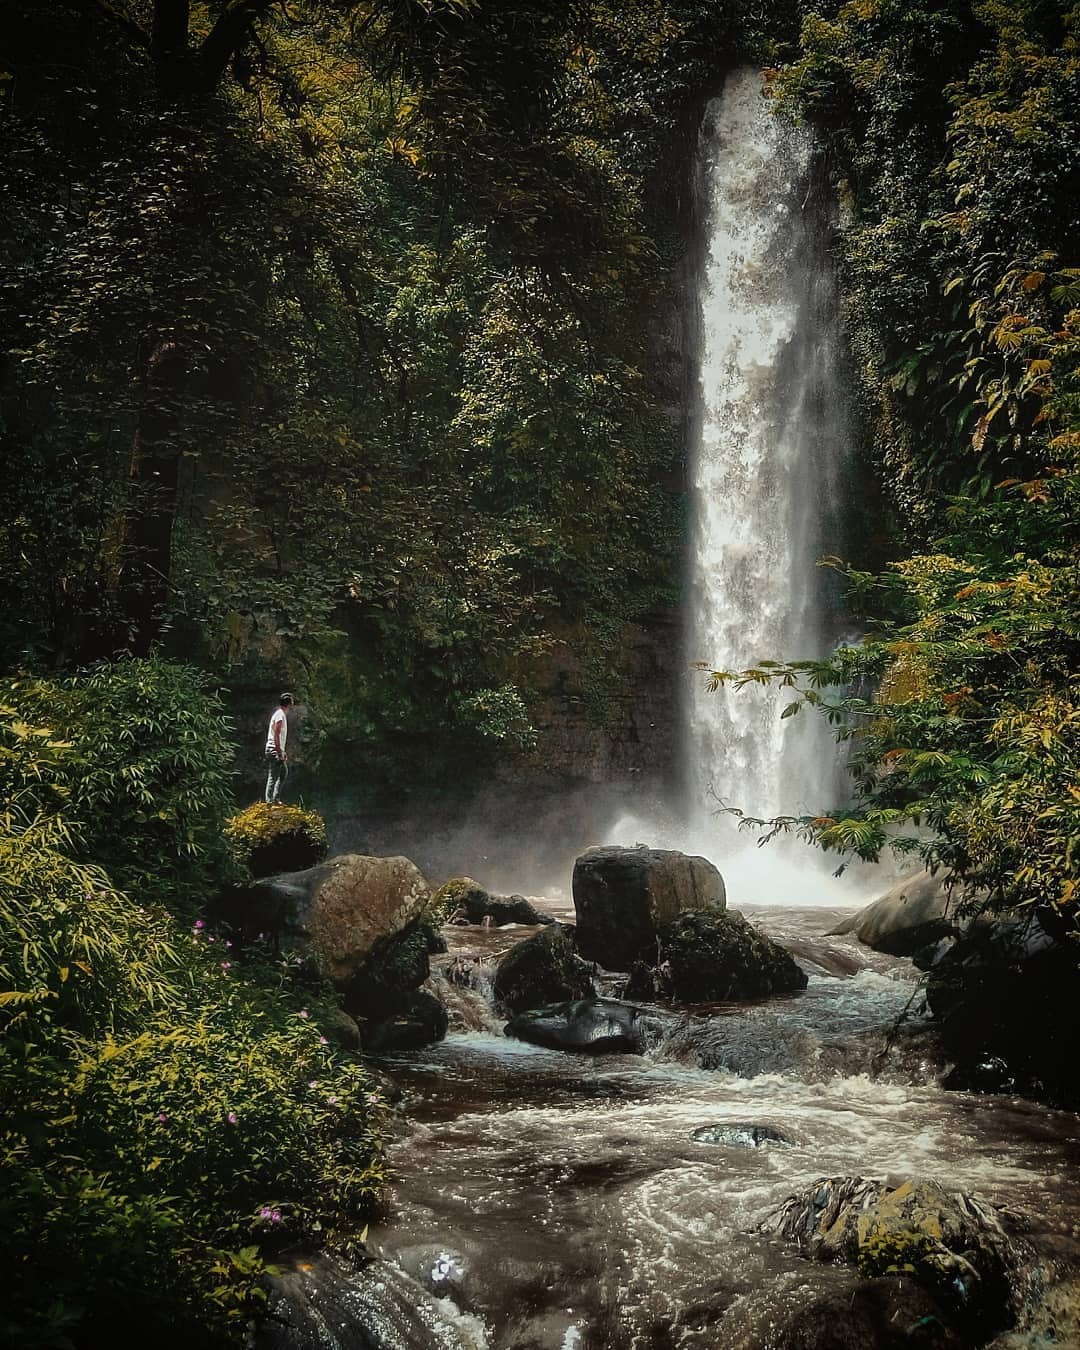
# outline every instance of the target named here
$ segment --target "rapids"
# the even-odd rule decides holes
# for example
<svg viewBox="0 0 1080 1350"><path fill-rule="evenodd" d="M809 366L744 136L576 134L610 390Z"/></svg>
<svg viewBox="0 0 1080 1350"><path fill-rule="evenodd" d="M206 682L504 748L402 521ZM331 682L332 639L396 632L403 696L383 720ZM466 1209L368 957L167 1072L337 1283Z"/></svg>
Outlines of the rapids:
<svg viewBox="0 0 1080 1350"><path fill-rule="evenodd" d="M806 1260L783 1243L755 1231L794 1189L825 1175L919 1176L976 1192L1030 1215L1035 1245L1079 1250L1080 1150L1073 1117L1018 1100L947 1093L938 1087L933 1038L922 1022L911 963L868 952L848 938L819 939L832 914L767 908L748 915L799 953L811 978L806 993L751 1006L692 1008L646 1056L584 1057L547 1051L503 1037L483 993L436 979L456 1022L444 1043L386 1062L405 1092L406 1128L390 1151L397 1178L386 1219L371 1230L373 1249L425 1287L453 1317L453 1336L431 1345L480 1350L643 1350L664 1347L767 1350L771 1334L801 1303L844 1282L845 1272ZM534 929L447 929L452 950L439 961L444 972L455 959L488 963ZM693 1139L695 1130L714 1125L771 1126L793 1144L715 1145ZM911 1003L914 1025L892 1037L894 1021Z"/></svg>

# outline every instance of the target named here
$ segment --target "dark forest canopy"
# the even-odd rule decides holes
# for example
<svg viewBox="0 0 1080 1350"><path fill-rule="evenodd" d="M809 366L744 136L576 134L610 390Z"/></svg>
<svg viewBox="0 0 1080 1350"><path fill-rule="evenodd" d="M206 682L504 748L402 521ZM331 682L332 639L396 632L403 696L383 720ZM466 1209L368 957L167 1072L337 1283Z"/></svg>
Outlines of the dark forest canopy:
<svg viewBox="0 0 1080 1350"><path fill-rule="evenodd" d="M697 112L736 62L767 62L780 114L810 118L846 214L835 246L864 423L861 449L895 508L892 553L907 571L872 589L869 617L928 624L886 682L948 698L909 745L858 737L866 792L907 753L940 752L942 735L1031 709L1053 690L1051 740L1071 724L1075 593L1078 121L1077 9L1057 0L855 0L846 4L536 3L508 6L460 0L371 4L60 1L6 6L0 121L4 255L0 424L7 474L0 561L8 588L0 635L8 666L64 670L123 651L184 653L239 688L288 680L310 691L331 749L362 754L371 782L443 773L533 744L530 714L543 652L563 639L601 686L618 687L621 632L677 594L683 370L660 335L679 301L678 268L688 249L690 148ZM952 644L920 661L918 642L956 621Z"/></svg>

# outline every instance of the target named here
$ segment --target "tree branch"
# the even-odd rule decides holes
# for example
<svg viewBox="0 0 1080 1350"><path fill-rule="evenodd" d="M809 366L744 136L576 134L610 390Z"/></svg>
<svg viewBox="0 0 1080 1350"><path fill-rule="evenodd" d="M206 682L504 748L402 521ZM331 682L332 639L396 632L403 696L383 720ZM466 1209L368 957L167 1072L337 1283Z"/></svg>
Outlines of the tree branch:
<svg viewBox="0 0 1080 1350"><path fill-rule="evenodd" d="M229 0L210 32L199 48L197 59L200 83L207 92L216 87L234 55L242 46L247 37L251 24L271 7L275 0Z"/></svg>

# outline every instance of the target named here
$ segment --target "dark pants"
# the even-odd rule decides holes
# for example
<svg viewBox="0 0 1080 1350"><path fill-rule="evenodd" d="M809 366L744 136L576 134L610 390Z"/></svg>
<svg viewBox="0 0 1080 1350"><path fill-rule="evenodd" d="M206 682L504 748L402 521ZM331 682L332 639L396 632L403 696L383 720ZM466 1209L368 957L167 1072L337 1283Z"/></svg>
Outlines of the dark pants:
<svg viewBox="0 0 1080 1350"><path fill-rule="evenodd" d="M277 802L280 796L280 792L288 773L288 767L285 761L277 756L274 752L268 750L266 754L267 770L267 776L265 794L265 802L270 803Z"/></svg>

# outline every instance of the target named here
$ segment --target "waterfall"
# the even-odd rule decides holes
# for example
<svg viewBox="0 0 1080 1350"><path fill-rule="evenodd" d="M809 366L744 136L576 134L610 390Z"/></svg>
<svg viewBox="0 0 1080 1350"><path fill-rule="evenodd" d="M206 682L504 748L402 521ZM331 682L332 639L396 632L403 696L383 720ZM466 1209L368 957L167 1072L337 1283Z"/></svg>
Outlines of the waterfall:
<svg viewBox="0 0 1080 1350"><path fill-rule="evenodd" d="M716 668L742 669L763 660L825 656L834 639L835 615L816 560L841 548L835 536L840 466L846 444L829 261L818 244L811 187L812 135L776 116L762 90L759 71L735 72L707 109L700 135L698 172L703 212L704 249L699 277L700 365L692 465L693 519L687 613L687 658ZM716 798L759 818L818 811L835 804L841 785L840 761L827 725L809 710L783 720L780 713L793 696L775 687L707 690L704 677L695 671L686 701L687 828L705 852L723 858L728 877L757 892L744 898L794 900L792 881L803 891L828 868L826 859L793 841L777 840L762 850L728 818L715 816ZM796 865L797 879L782 873Z"/></svg>
<svg viewBox="0 0 1080 1350"><path fill-rule="evenodd" d="M763 92L761 72L743 69L729 76L721 96L709 102L700 131L697 166L702 243L697 279L698 369L691 450L692 529L686 606L685 664L740 671L760 661L824 657L840 635L841 610L818 558L844 551L840 536L841 472L848 440L832 265L825 247L828 205L813 174L813 135L777 116ZM850 889L830 876L836 861L792 837L775 839L763 848L728 815L718 814L719 802L760 818L818 812L839 804L845 794L843 761L825 721L809 709L782 720L791 692L773 686L707 691L705 674L692 670L684 694L683 799L665 822L626 816L614 829L610 842L649 841L701 853L720 865L733 901L850 904Z"/></svg>

